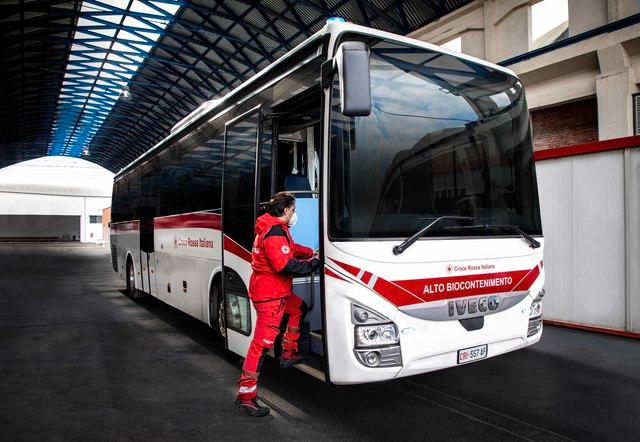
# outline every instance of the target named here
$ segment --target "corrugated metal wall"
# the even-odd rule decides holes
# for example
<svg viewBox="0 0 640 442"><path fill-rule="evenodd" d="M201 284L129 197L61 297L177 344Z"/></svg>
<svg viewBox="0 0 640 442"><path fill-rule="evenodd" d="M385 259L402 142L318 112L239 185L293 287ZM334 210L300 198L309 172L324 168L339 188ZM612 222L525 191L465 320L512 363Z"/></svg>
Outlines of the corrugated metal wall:
<svg viewBox="0 0 640 442"><path fill-rule="evenodd" d="M631 331L640 331L640 148L627 149L541 160L536 163L540 195L545 245L545 260L547 296L545 300L545 318Z"/></svg>

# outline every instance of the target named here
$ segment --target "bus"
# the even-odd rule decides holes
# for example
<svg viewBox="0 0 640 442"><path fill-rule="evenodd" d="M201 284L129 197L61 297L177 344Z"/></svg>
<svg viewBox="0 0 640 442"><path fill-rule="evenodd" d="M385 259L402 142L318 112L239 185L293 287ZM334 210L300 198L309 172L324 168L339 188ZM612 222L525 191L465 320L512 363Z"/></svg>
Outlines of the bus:
<svg viewBox="0 0 640 442"><path fill-rule="evenodd" d="M152 296L208 324L228 351L244 356L252 336L256 316L248 296L255 219L275 192L293 192L299 221L291 231L295 241L318 251L322 265L315 275L294 279L292 290L308 304L300 345L310 360L297 368L332 384L357 384L414 375L482 360L532 345L541 339L544 288L543 241L529 116L523 86L512 70L416 40L338 20L331 20L318 32L222 98L206 102L174 126L168 136L122 170L114 178L111 232L112 265L133 298Z"/></svg>

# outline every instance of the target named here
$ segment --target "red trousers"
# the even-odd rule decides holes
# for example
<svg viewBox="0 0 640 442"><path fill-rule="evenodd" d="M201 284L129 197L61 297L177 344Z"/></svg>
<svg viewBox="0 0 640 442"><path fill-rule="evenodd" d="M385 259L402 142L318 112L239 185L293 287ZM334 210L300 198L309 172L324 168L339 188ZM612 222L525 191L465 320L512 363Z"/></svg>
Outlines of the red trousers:
<svg viewBox="0 0 640 442"><path fill-rule="evenodd" d="M285 313L289 315L287 327L282 339L282 358L290 357L298 351L298 340L300 336L300 322L306 311L306 304L296 295L292 294L284 298L259 302L253 302L257 315L254 334L245 358L241 376L238 383L238 398L243 400L255 398L257 391L257 382L264 356L274 346L274 342L279 333L279 328L282 318Z"/></svg>

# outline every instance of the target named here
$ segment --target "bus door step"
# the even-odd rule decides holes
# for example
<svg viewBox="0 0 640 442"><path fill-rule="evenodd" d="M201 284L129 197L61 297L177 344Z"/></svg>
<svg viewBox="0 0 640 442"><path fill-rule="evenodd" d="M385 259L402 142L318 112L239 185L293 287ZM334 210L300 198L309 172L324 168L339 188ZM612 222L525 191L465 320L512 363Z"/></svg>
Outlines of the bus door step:
<svg viewBox="0 0 640 442"><path fill-rule="evenodd" d="M324 356L323 337L321 329L316 331L310 331L310 352Z"/></svg>
<svg viewBox="0 0 640 442"><path fill-rule="evenodd" d="M322 381L326 381L325 376L325 365L324 358L318 355L311 355L307 362L299 364L292 366Z"/></svg>

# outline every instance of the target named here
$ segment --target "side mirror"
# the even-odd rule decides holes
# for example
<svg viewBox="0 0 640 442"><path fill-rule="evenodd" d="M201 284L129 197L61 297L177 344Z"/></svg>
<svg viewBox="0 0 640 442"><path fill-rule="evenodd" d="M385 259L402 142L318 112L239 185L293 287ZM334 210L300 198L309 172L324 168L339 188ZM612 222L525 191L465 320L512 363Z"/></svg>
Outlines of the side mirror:
<svg viewBox="0 0 640 442"><path fill-rule="evenodd" d="M371 92L370 81L369 48L364 42L354 41L341 43L336 53L335 60L340 82L340 91L341 113L346 116L368 116L371 112Z"/></svg>

